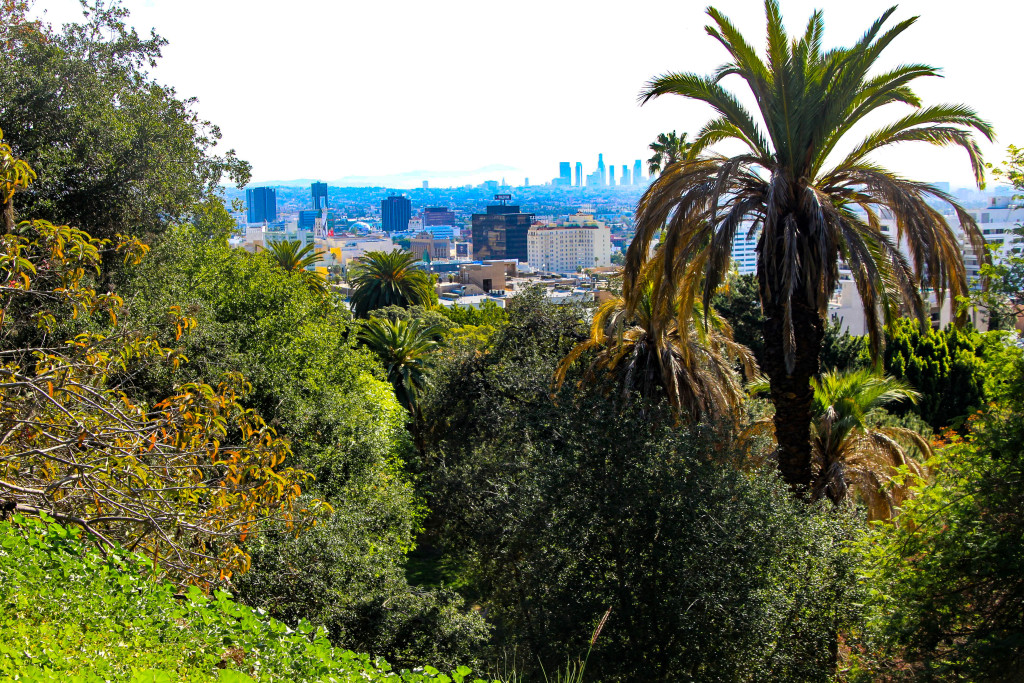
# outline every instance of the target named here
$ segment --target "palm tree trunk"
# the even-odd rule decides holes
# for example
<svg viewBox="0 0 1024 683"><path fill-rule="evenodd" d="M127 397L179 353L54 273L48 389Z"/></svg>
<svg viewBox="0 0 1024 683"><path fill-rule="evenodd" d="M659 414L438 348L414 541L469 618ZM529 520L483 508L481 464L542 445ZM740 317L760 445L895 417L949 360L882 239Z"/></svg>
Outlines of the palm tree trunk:
<svg viewBox="0 0 1024 683"><path fill-rule="evenodd" d="M813 391L810 380L819 373L819 355L824 333L824 325L817 311L802 301L793 301L793 320L796 344L795 363L792 373L787 371L783 346L783 308L782 304L768 303L764 306L765 320L763 327L765 346L764 370L769 377L771 399L775 407L774 423L778 448L777 458L780 474L796 495L803 496L809 493L812 480L810 429L812 417ZM762 286L762 301L769 301Z"/></svg>

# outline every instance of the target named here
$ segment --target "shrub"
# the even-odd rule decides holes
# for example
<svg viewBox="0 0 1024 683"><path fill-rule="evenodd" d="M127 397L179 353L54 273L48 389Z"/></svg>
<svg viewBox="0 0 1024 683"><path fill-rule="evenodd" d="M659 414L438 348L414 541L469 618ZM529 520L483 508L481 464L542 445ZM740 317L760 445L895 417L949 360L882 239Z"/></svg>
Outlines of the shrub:
<svg viewBox="0 0 1024 683"><path fill-rule="evenodd" d="M257 610L236 603L226 591L205 596L197 587L178 595L173 584L151 580L154 567L145 560L117 550L105 557L83 545L77 531L53 523L16 516L15 523L0 523L0 676L6 680L98 682L103 681L216 681L236 683L251 681L440 681L468 681L469 669L461 666L447 677L429 666L395 673L384 660L332 647L323 630L302 621L295 630Z"/></svg>

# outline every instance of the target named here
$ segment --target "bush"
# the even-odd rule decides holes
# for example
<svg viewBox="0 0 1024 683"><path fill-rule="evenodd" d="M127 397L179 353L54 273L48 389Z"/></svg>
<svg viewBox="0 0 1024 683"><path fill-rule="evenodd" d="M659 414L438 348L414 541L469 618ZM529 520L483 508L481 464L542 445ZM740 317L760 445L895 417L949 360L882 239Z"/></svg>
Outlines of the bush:
<svg viewBox="0 0 1024 683"><path fill-rule="evenodd" d="M380 522L388 517L387 500L369 490L335 503L335 514L313 529L296 536L280 527L266 530L249 549L253 559L251 570L236 580L241 600L293 625L305 617L316 626L324 626L332 642L375 656L380 656L397 665L411 667L424 661L441 668L471 663L488 639L488 627L478 614L466 611L464 601L450 590L419 590L408 585L404 572L404 548L397 547L391 535L394 525ZM412 529L407 529L406 543L410 541Z"/></svg>
<svg viewBox="0 0 1024 683"><path fill-rule="evenodd" d="M281 622L233 601L228 593L219 591L208 597L195 587L180 595L173 584L150 580L154 567L145 560L117 550L105 557L83 545L76 531L51 522L14 517L15 524L0 523L0 676L6 680L97 683L104 681L216 681L236 683L251 681L442 681L465 681L470 669L461 666L448 677L429 667L395 673L384 660L333 648L324 633L303 620L294 631Z"/></svg>
<svg viewBox="0 0 1024 683"><path fill-rule="evenodd" d="M705 425L689 430L677 428L666 406L617 406L596 390L566 391L550 396L555 365L585 327L579 312L527 298L516 303L490 354L468 356L445 372L433 397L435 416L446 414L454 428L439 429L431 451L433 466L424 476L441 544L468 592L485 607L496 624L495 650L518 650L527 667L538 660L548 672L585 653L597 621L611 607L609 619L590 656L587 671L596 680L807 681L832 679L838 632L856 621L859 603L855 559L843 549L860 523L841 511L810 507L794 498L773 472L744 473L734 466L737 458L728 429Z"/></svg>

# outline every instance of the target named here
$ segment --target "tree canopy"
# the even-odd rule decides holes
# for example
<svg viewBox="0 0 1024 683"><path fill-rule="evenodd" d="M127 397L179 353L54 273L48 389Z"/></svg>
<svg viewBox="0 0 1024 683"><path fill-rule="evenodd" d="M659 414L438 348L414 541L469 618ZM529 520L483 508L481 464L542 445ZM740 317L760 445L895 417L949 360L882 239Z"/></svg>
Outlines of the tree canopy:
<svg viewBox="0 0 1024 683"><path fill-rule="evenodd" d="M165 40L154 33L144 38L126 24L127 10L116 4L93 2L85 5L86 19L58 30L40 22L26 20L27 4L11 1L0 5L0 118L13 153L28 162L40 176L30 192L20 193L13 206L21 216L73 225L98 238L113 238L118 234L143 235L163 232L171 222L186 217L227 178L241 185L249 180L249 166L230 150L220 155L213 153L221 134L219 128L198 116L195 99L179 97L174 89L157 83L148 71L158 62Z"/></svg>
<svg viewBox="0 0 1024 683"><path fill-rule="evenodd" d="M972 246L981 254L985 243L972 217L951 196L930 185L902 178L870 160L874 152L900 143L916 141L965 149L979 184L984 180L984 166L974 132L992 140L993 130L970 106L956 104L925 106L909 86L918 79L936 76L937 68L913 63L878 73L876 68L886 47L916 22L912 17L885 28L896 7L886 10L852 46L825 50L823 13L813 13L803 34L788 36L776 0L766 0L767 44L763 58L720 11L710 7L708 33L725 48L730 60L710 76L675 71L653 78L640 93L641 103L669 94L709 104L717 114L695 136L688 159L665 170L641 198L636 215L636 235L627 255L624 295L634 308L644 295L643 277L653 239L664 231L664 238L653 258L663 273L656 295L661 316L670 318L679 291L701 291L706 305L728 273L733 239L740 230L759 236L757 276L764 315L765 373L770 377L781 473L797 492L813 487L810 442L812 379L818 372L827 305L838 283L840 262L848 266L864 304L873 355L881 348L882 324L900 316L902 306L923 320L925 304L918 287L922 279L937 297L966 295L968 287L960 244L943 215L928 203L932 198L950 204ZM895 103L913 110L855 142L849 138L857 124ZM756 110L748 110L723 84L723 78L736 76L749 88ZM726 139L741 145L744 151L730 158L710 149ZM895 240L881 230L882 212L898 217ZM899 241L907 247L909 260L899 251Z"/></svg>

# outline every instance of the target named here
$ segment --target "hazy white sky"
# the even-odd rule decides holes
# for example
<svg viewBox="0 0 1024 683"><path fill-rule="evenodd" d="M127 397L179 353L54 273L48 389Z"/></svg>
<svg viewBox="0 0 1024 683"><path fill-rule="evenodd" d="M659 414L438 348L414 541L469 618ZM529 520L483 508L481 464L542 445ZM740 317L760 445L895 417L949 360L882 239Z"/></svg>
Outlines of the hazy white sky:
<svg viewBox="0 0 1024 683"><path fill-rule="evenodd" d="M711 112L700 104L669 96L639 108L635 97L647 78L673 69L708 73L726 60L723 49L703 32L705 3L688 0L521 0L505 3L482 0L392 0L388 2L340 0L124 0L140 33L153 28L170 41L156 75L184 96L197 96L199 114L222 127L224 144L252 163L254 180L380 175L415 170L468 170L491 164L506 164L522 170L507 173L509 182L544 182L557 175L558 161L582 161L587 174L595 168L598 153L617 166L647 156L646 146L660 131L696 132ZM1024 123L1019 106L1022 96L1013 75L1024 16L1024 3L1007 0L905 0L895 18L919 15L921 20L888 49L886 65L913 61L942 67L945 78L918 83L925 103L966 102L995 125L1000 139L984 147L988 160L999 161L1007 144L1024 145ZM826 46L852 43L890 4L891 0L781 0L789 30L800 32L815 7L825 10ZM879 159L895 170L918 179L968 185L971 177L965 153L916 144ZM760 0L714 0L756 46L763 44L764 11ZM77 0L37 0L36 7L54 25L79 17Z"/></svg>

